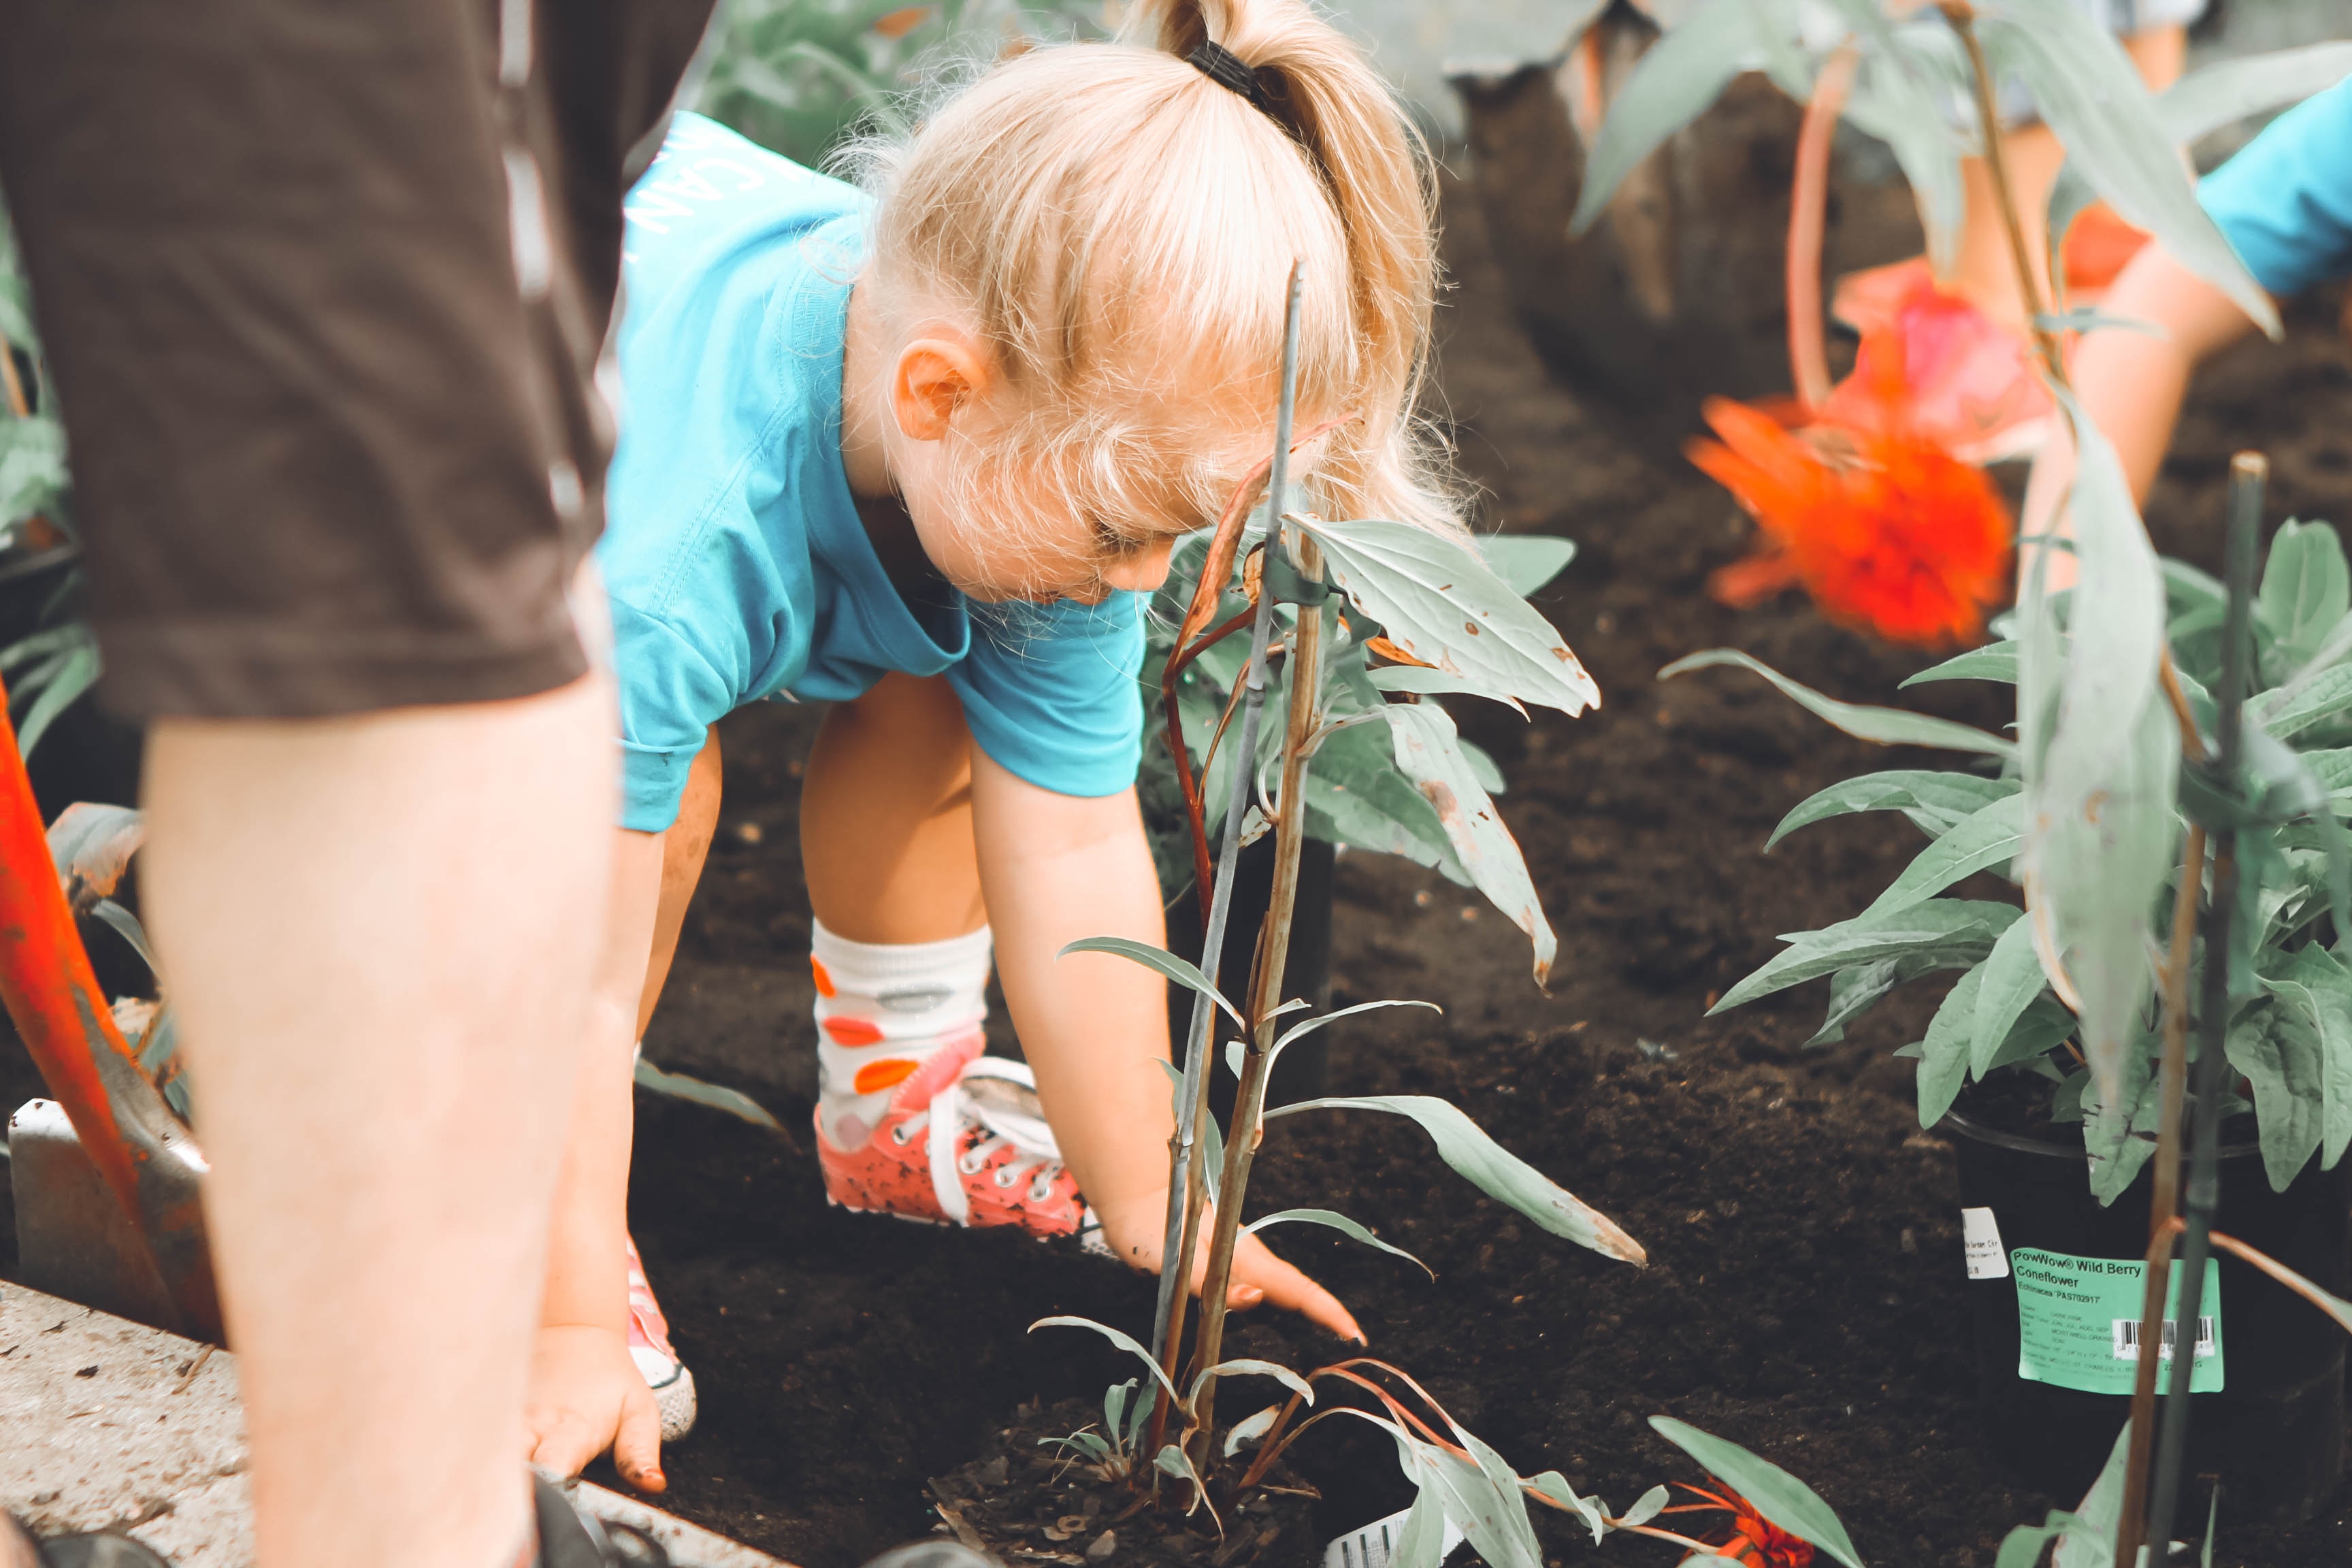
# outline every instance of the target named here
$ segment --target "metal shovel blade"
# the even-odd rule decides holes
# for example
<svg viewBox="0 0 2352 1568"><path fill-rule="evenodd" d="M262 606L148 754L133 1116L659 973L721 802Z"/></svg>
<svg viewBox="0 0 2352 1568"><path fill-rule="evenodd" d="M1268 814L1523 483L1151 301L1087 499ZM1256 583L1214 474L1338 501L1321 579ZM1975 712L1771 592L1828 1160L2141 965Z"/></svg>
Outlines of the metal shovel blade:
<svg viewBox="0 0 2352 1568"><path fill-rule="evenodd" d="M7 1124L7 1140L22 1283L51 1295L156 1327L176 1328L180 1317L147 1246L83 1149L61 1105L52 1100L34 1099L17 1110Z"/></svg>

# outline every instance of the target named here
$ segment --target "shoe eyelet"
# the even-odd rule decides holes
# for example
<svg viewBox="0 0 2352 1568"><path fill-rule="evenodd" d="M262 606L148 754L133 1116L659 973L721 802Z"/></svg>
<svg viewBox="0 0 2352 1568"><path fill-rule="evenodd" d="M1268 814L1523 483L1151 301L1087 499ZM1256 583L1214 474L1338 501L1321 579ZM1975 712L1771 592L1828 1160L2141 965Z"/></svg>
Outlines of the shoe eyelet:
<svg viewBox="0 0 2352 1568"><path fill-rule="evenodd" d="M911 1131L908 1124L903 1122L892 1128L890 1135L895 1145L904 1147L911 1142Z"/></svg>
<svg viewBox="0 0 2352 1568"><path fill-rule="evenodd" d="M976 1159L969 1152L958 1159L958 1169L963 1174L968 1176L979 1174L986 1166L985 1157Z"/></svg>
<svg viewBox="0 0 2352 1568"><path fill-rule="evenodd" d="M1015 1167L1008 1164L998 1168L993 1176L994 1183L998 1187L1009 1189L1015 1184L1018 1179L1018 1172Z"/></svg>
<svg viewBox="0 0 2352 1568"><path fill-rule="evenodd" d="M1051 1198L1051 1186L1041 1180L1032 1183L1028 1194L1029 1201L1034 1204L1044 1204Z"/></svg>

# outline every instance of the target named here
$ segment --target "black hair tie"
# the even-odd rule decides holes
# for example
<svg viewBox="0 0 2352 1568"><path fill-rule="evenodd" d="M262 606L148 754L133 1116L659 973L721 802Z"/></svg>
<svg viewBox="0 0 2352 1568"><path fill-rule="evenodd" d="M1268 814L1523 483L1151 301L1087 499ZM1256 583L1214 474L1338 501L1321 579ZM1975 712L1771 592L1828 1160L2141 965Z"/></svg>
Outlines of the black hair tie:
<svg viewBox="0 0 2352 1568"><path fill-rule="evenodd" d="M1216 42L1205 40L1186 57L1186 61L1213 80L1236 93L1269 117L1275 116L1275 103L1248 65L1238 55Z"/></svg>

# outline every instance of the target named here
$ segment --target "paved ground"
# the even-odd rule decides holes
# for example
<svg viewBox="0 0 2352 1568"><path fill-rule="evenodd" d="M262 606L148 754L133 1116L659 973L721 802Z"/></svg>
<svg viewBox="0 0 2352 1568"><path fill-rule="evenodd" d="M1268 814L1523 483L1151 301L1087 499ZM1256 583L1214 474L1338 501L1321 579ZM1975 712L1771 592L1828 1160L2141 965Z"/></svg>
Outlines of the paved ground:
<svg viewBox="0 0 2352 1568"><path fill-rule="evenodd" d="M244 1437L232 1354L7 1283L0 1283L0 1509L21 1517L40 1535L110 1528L125 1529L182 1568L251 1568L251 1542ZM602 1489L583 1485L576 1500L599 1518L632 1524L660 1540L680 1568L785 1568L774 1559Z"/></svg>

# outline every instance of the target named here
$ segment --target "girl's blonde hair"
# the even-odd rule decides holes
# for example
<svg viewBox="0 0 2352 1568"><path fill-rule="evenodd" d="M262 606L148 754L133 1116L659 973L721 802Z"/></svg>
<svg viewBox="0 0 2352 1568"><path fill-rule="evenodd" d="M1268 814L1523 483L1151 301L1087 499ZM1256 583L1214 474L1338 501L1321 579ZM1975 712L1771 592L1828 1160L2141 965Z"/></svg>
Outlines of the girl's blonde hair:
<svg viewBox="0 0 2352 1568"><path fill-rule="evenodd" d="M911 139L864 149L866 181L878 199L873 256L887 297L931 300L963 312L997 353L1018 412L973 460L971 500L1007 524L990 475L1034 487L1042 476L1079 517L1213 519L1246 469L1201 439L1206 418L1270 420L1280 366L1286 279L1294 257L1305 263L1298 403L1301 425L1342 416L1307 483L1326 516L1391 518L1441 530L1459 527L1439 461L1414 425L1436 279L1433 169L1424 142L1359 50L1299 0L1135 0L1115 41L1037 47L1003 59L929 109ZM1250 67L1272 112L1210 78L1184 58L1205 40L1220 44Z"/></svg>

